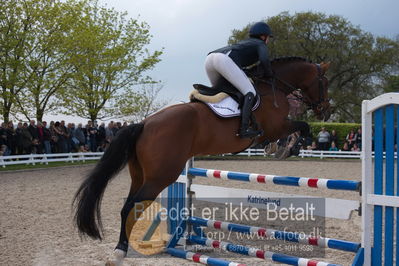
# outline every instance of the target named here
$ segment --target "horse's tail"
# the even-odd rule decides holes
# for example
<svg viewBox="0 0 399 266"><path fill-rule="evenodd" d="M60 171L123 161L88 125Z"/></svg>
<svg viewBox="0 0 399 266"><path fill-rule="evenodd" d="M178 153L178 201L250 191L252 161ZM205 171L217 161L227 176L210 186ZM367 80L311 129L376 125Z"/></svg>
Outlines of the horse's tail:
<svg viewBox="0 0 399 266"><path fill-rule="evenodd" d="M101 206L101 200L106 187L108 183L116 174L122 170L129 160L135 153L136 142L142 131L144 124L140 123L141 124L133 124L118 131L117 135L112 141L100 160L83 182L74 196L73 205L75 209L75 215L74 219L80 233L85 234L95 239L102 239Z"/></svg>

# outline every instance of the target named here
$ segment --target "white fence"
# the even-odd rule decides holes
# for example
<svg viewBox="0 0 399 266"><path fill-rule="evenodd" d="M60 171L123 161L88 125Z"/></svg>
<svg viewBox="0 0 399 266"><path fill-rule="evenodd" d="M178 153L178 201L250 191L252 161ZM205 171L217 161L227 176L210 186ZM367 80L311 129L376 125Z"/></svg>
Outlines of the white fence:
<svg viewBox="0 0 399 266"><path fill-rule="evenodd" d="M361 157L361 152L351 151L331 151L309 150L300 150L298 157L305 158L305 157L322 158L320 159L327 158L343 158L360 159ZM248 149L244 151L237 154L239 155L246 156L262 156L266 157L268 156L264 154L264 149Z"/></svg>
<svg viewBox="0 0 399 266"><path fill-rule="evenodd" d="M36 154L20 155L4 156L0 156L0 166L5 167L8 165L13 165L24 164L28 165L43 164L47 164L50 162L71 162L93 160L99 160L103 153L101 152L89 152L87 153L66 153L44 154Z"/></svg>
<svg viewBox="0 0 399 266"><path fill-rule="evenodd" d="M99 160L103 153L101 152L90 152L86 153L67 153L45 154L14 155L12 156L0 156L0 166L4 168L8 165L13 165L24 164L28 165L43 164L47 164L50 162L71 162L93 160ZM321 159L326 158L342 158L361 159L361 152L343 151L323 151L301 150L298 156L302 158L308 157L319 158ZM244 151L237 154L239 155L251 157L252 156L257 156L268 157L265 154L263 149L248 149ZM221 156L231 155L229 154L225 154Z"/></svg>

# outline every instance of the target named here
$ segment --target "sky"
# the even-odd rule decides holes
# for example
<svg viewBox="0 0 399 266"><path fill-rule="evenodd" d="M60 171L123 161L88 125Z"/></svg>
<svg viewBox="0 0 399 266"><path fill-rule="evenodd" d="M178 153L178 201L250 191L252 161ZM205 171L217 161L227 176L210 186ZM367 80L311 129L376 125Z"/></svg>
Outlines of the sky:
<svg viewBox="0 0 399 266"><path fill-rule="evenodd" d="M399 0L336 0L332 1L318 0L169 0L99 0L100 4L120 11L127 12L129 17L143 21L149 24L152 36L151 43L146 47L151 51L164 49L164 53L161 57L161 62L157 64L153 70L147 73L155 80L162 81L163 87L158 96L158 100L166 100L171 104L188 101L188 95L192 88L192 84L196 83L209 84L204 68L204 61L207 53L225 45L233 29L241 29L250 23L259 21L268 17L275 16L286 10L292 15L298 12L305 12L309 11L342 16L363 30L379 36L394 38L399 35L399 17L397 13L399 9Z"/></svg>
<svg viewBox="0 0 399 266"><path fill-rule="evenodd" d="M158 50L164 47L164 53L161 57L161 62L157 64L154 70L148 73L156 80L161 80L164 85L159 95L159 99L166 99L173 103L187 100L193 83L209 84L204 68L204 61L207 53L215 49L226 45L233 29L241 29L248 24L287 11L292 15L298 12L311 11L324 13L328 15L340 15L361 28L376 35L394 38L399 34L399 17L397 13L399 9L399 0L338 0L332 1L314 0L181 0L100 0L100 4L127 12L128 16L149 23L150 31L153 36L151 44L147 47L151 50Z"/></svg>

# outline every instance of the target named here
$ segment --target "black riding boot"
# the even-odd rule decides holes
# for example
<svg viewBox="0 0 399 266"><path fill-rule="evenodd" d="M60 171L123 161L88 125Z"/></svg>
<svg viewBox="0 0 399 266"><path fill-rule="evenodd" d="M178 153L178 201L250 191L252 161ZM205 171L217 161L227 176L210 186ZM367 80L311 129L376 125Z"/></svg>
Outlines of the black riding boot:
<svg viewBox="0 0 399 266"><path fill-rule="evenodd" d="M254 94L250 92L244 96L244 101L241 112L241 125L239 134L240 138L253 138L259 135L262 135L263 131L252 128L250 128L250 121L252 113L252 108L254 104L255 100Z"/></svg>

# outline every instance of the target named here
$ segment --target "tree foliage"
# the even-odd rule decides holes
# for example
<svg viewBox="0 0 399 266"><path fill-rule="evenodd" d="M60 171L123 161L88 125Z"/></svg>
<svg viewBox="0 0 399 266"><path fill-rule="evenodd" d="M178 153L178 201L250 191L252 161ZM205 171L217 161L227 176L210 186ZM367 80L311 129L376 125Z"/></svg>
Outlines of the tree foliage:
<svg viewBox="0 0 399 266"><path fill-rule="evenodd" d="M116 105L122 99L130 97L135 98L135 94L130 91L134 86L153 82L149 77L144 75L145 71L154 67L160 60L161 51L149 52L145 47L150 41L149 27L146 23L131 19L126 20L126 14L120 13L114 10L98 6L97 2L93 2L85 7L81 20L76 22L76 27L71 37L74 49L70 58L73 69L73 74L66 94L62 97L69 107L66 113L89 118L93 120L109 117L113 115L115 108L120 108Z"/></svg>
<svg viewBox="0 0 399 266"><path fill-rule="evenodd" d="M26 74L26 61L29 54L28 52L31 48L29 41L32 37L31 31L34 26L34 22L37 15L35 14L30 2L26 3L20 1L15 3L7 0L0 0L0 65L1 69L0 80L1 96L0 103L1 111L4 121L8 122L11 110L15 101L16 97L24 87L28 78Z"/></svg>
<svg viewBox="0 0 399 266"><path fill-rule="evenodd" d="M322 13L305 12L291 15L287 11L276 16L270 17L265 20L272 28L274 37L269 45L269 49L272 58L284 56L301 56L318 63L323 61L332 63L328 72L330 97L335 108L333 120L343 122L359 122L361 115L361 100L372 98L384 92L383 85L391 75L395 74L394 66L399 58L399 41L383 37L377 37L353 25L345 18L333 15L329 16ZM233 30L229 43L234 43L246 37L250 24L240 30Z"/></svg>
<svg viewBox="0 0 399 266"><path fill-rule="evenodd" d="M79 14L80 4L71 1L67 2L61 2L49 0L43 0L38 2L34 6L35 12L38 16L35 21L34 26L31 30L30 48L26 59L25 72L28 77L26 81L25 86L16 97L15 113L22 113L28 120L35 116L38 121L41 121L45 112L50 112L55 110L64 103L54 96L64 90L67 82L71 76L72 67L69 63L68 56L71 50L69 44L69 38L70 34L73 29L74 21Z"/></svg>
<svg viewBox="0 0 399 266"><path fill-rule="evenodd" d="M162 51L149 52L145 47L149 44L151 37L148 24L132 19L126 19L127 15L98 5L97 0L68 0L64 1L44 0L0 0L0 113L5 121L9 120L11 115L23 114L27 119L35 117L40 121L44 114L55 111L92 119L104 118L120 112L118 104L125 98L136 97L138 93L133 93L135 86L155 82L144 74L158 62Z"/></svg>

